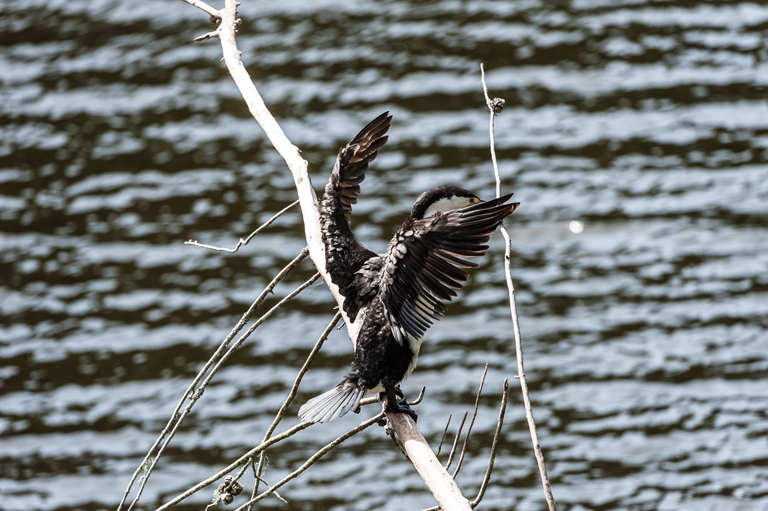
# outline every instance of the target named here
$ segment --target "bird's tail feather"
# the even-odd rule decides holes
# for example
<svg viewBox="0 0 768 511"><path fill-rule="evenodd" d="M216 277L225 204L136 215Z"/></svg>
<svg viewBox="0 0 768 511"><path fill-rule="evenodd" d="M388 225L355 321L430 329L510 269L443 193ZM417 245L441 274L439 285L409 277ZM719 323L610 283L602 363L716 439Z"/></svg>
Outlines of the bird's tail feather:
<svg viewBox="0 0 768 511"><path fill-rule="evenodd" d="M352 381L346 379L327 392L310 400L301 407L298 415L301 420L305 422L325 422L333 420L346 414L357 407L365 393L365 389L361 386L356 384Z"/></svg>

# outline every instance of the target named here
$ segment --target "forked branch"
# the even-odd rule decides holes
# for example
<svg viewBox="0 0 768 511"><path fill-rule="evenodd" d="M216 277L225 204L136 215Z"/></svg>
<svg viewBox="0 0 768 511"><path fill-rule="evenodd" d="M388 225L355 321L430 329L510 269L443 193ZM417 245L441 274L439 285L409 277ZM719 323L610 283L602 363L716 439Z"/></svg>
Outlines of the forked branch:
<svg viewBox="0 0 768 511"><path fill-rule="evenodd" d="M295 258L276 276L271 281L243 315L238 323L231 331L199 372L182 397L173 412L168 422L131 478L118 507L118 511L122 508L135 481L141 476L141 480L137 494L129 507L129 511L138 502L149 477L166 447L174 436L180 425L202 395L207 385L220 364L215 366L228 351L229 344L236 335L248 322L253 313L286 275L309 254L306 248ZM260 319L259 325L290 298L285 298ZM253 331L254 327L245 336L241 337L240 344ZM300 290L289 296L296 296ZM186 401L187 406L181 411ZM200 382L208 375L202 383Z"/></svg>
<svg viewBox="0 0 768 511"><path fill-rule="evenodd" d="M488 464L486 472L477 495L475 499L468 503L471 509L476 508L482 500L490 480L493 470L498 442L503 424L507 402L508 392L508 379L504 380L503 390L501 404ZM488 367L487 362L479 388L474 408L473 417L473 423L477 413L479 405L479 401ZM460 436L463 424L463 420L458 430L452 451L455 452L457 441ZM471 424L465 439L464 446L462 450L462 459L464 453L471 428ZM439 505L422 511L437 511L444 508ZM452 476L453 480L459 471L460 463ZM465 412L464 419L468 416ZM447 465L450 466L450 459ZM448 422L450 423L450 417Z"/></svg>
<svg viewBox="0 0 768 511"><path fill-rule="evenodd" d="M228 70L246 103L252 115L264 130L271 143L285 161L293 177L298 194L308 248L310 253L310 257L334 296L347 325L350 338L355 340L361 322L354 323L354 319L347 316L342 307L342 298L336 285L332 282L325 266L325 247L322 241L317 198L307 171L307 161L303 159L298 148L292 144L268 109L250 77L241 60L235 37L238 24L236 0L225 0L225 7L218 11L199 0L184 0L201 9L217 20L221 20L215 32L221 44L224 60Z"/></svg>

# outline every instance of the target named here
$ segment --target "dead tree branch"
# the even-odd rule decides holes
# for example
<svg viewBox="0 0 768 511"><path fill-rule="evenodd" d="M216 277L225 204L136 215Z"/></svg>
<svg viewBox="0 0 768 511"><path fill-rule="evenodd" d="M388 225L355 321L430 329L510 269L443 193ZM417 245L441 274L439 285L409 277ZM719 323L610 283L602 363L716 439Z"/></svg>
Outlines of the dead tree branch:
<svg viewBox="0 0 768 511"><path fill-rule="evenodd" d="M443 443L449 427L452 418L452 414L450 414L446 426L442 435L441 438L436 455L439 459L439 457Z"/></svg>
<svg viewBox="0 0 768 511"><path fill-rule="evenodd" d="M271 143L285 161L293 176L299 199L307 243L307 252L318 270L317 274L273 307L230 347L229 343L248 320L245 316L197 377L177 407L173 417L132 479L121 504L123 504L139 472L148 464L147 477L182 421L216 372L239 345L279 307L318 279L323 278L335 298L351 339L356 339L361 323L356 323L343 312L342 299L337 286L332 283L325 264L325 248L322 242L317 198L307 171L307 162L302 158L299 150L287 138L277 122L268 110L241 61L235 40L236 29L239 24L236 0L225 0L225 7L218 11L199 0L184 0L209 14L219 27L198 39L218 38L221 44L224 60L251 113L264 130ZM404 414L386 414L405 451L444 511L470 510L478 499L470 503L461 493L454 479L439 462L411 418ZM158 511L167 509L240 467L246 466L269 447L311 426L311 423L301 423L279 435L269 438L274 426L259 446L253 448L223 470L179 495L159 508ZM335 446L385 417L383 412L352 429L324 447L291 474L241 506L238 511L264 498L300 474ZM516 312L512 307L518 350L518 360L521 384L524 380ZM509 237L503 229L507 245L506 260L507 278L509 285ZM145 477L129 510L136 504L146 483ZM293 397L289 396L273 424L277 425L280 415ZM190 401L182 414L177 418L186 398ZM248 241L242 239L234 249L224 251L233 252ZM157 455L152 459L152 454L159 444ZM491 121L491 135L493 127L493 115Z"/></svg>
<svg viewBox="0 0 768 511"><path fill-rule="evenodd" d="M206 3L199 0L182 0L191 5L199 8L210 15L212 18L216 18L220 17L219 11L206 4Z"/></svg>
<svg viewBox="0 0 768 511"><path fill-rule="evenodd" d="M472 418L468 427L458 462L455 470L453 474L454 480L459 472L464 459L469 437L477 415L480 399L488 369L488 363L486 362L476 398Z"/></svg>
<svg viewBox="0 0 768 511"><path fill-rule="evenodd" d="M504 380L501 405L490 453L489 462L480 488L478 494L474 500L470 502L470 506L473 510L481 501L491 477L496 455L496 450L505 414L508 392L508 379ZM481 394L487 370L488 364L487 364L480 384L476 401L474 415L476 416L479 403L479 398ZM441 509L441 505L422 510L425 511L437 511ZM456 436L456 441L460 437L463 421ZM471 424L465 439L465 445L471 429ZM457 469L453 476L454 480L460 465L457 465ZM453 450L455 453L456 444L455 440ZM465 413L464 420L468 414ZM463 447L462 453L465 451Z"/></svg>
<svg viewBox="0 0 768 511"><path fill-rule="evenodd" d="M385 412L380 412L379 414L369 419L353 429L342 435L318 451L306 461L300 467L271 487L266 491L237 508L235 511L241 511L272 493L286 483L295 478L317 461L329 451L349 438L375 424L385 417Z"/></svg>
<svg viewBox="0 0 768 511"><path fill-rule="evenodd" d="M252 115L264 130L271 143L285 161L293 176L299 197L307 243L309 248L310 257L334 296L347 325L350 338L355 340L360 324L354 324L354 318L349 318L341 307L343 299L339 293L338 286L332 283L325 264L325 247L322 241L317 198L307 171L308 162L301 157L300 150L292 144L268 109L241 61L235 38L237 22L237 0L225 0L225 7L217 11L199 0L184 0L201 9L213 17L221 20L216 31L221 44L225 64L242 95Z"/></svg>
<svg viewBox="0 0 768 511"><path fill-rule="evenodd" d="M250 450L228 466L214 475L202 481L156 509L156 511L164 511L177 504L200 490L224 477L234 470L248 463L253 457L276 443L280 442L313 425L312 423L303 422L291 428L279 435L273 437Z"/></svg>
<svg viewBox="0 0 768 511"><path fill-rule="evenodd" d="M191 397L187 406L182 414L176 422L167 438L160 447L155 457L148 468L141 482L136 496L127 511L130 511L138 501L148 480L150 474L156 465L165 449L172 439L181 423L191 410L195 403L203 394L203 392L221 366L244 341L265 321L278 309L305 289L311 285L319 278L319 274L316 274L279 302L260 318L232 345L211 370Z"/></svg>
<svg viewBox="0 0 768 511"><path fill-rule="evenodd" d="M467 417L469 412L465 412L464 414L458 430L454 439L451 450L449 453L449 456L445 466L446 470L449 469L453 461L455 455L458 442L461 436L461 433Z"/></svg>
<svg viewBox="0 0 768 511"><path fill-rule="evenodd" d="M490 480L495 460L498 441L503 424L507 402L508 390L508 379L504 380L502 399L496 428L493 440L487 469L477 496L470 504L473 509L480 503L484 495Z"/></svg>
<svg viewBox="0 0 768 511"><path fill-rule="evenodd" d="M149 476L156 465L166 446L174 436L176 431L197 401L201 397L207 383L197 386L210 369L224 354L231 341L248 322L252 314L285 276L309 254L306 248L295 258L276 276L271 281L243 315L240 320L227 336L197 375L187 389L171 415L170 419L131 478L118 507L118 511L122 508L134 483L141 474L142 478L139 491L130 507L132 508L138 500ZM189 402L183 413L179 413L187 399ZM159 451L155 453L159 446Z"/></svg>
<svg viewBox="0 0 768 511"><path fill-rule="evenodd" d="M412 418L408 414L394 413L386 413L387 417L409 458L444 511L465 511L471 509L469 501L464 497L455 481L439 461L419 430Z"/></svg>
<svg viewBox="0 0 768 511"><path fill-rule="evenodd" d="M272 144L286 162L293 176L299 197L310 256L322 277L332 292L347 325L350 338L356 339L360 325L353 323L354 318L347 317L343 310L342 304L343 300L336 285L332 283L325 265L325 249L321 236L317 198L307 172L307 162L301 157L300 152L287 138L277 122L268 110L241 61L235 38L237 22L237 2L233 0L225 0L225 7L214 14L200 5L199 0L194 0L196 5L221 21L216 31L221 44L225 63L232 77L246 102L251 113L264 130ZM409 423L397 414L391 414L390 422L405 446L413 451L409 455L417 469L435 495L439 502L452 506L449 501L455 502L462 507L452 507L452 509L469 509L469 502L463 497L452 479L439 463L413 421ZM442 472L433 483L426 479L430 477L424 467L437 466ZM438 495L445 490L445 496Z"/></svg>
<svg viewBox="0 0 768 511"><path fill-rule="evenodd" d="M308 356L304 364L296 377L293 385L288 395L283 404L277 413L272 423L265 434L263 441L267 441L274 431L284 415L288 407L296 396L299 386L315 357L322 347L325 341L340 319L342 315L337 312L318 340ZM260 480L263 473L265 454L263 451L259 456L258 468L255 469L256 479L252 492L251 499L255 498L257 494ZM253 507L249 505L249 510Z"/></svg>
<svg viewBox="0 0 768 511"><path fill-rule="evenodd" d="M522 344L510 266L511 252L511 239L503 224L500 229L505 241L505 276L508 289L511 316L513 323L518 371L518 378L520 382L529 429L545 495L550 511L557 511L557 506L551 490L543 455L537 433L524 369ZM494 119L503 107L504 102L501 98L490 99L485 81L485 75L483 66L481 63L481 78L486 104L490 111L490 125L489 129L491 154L496 180L496 196L499 197L501 192L500 188L501 184L495 150L494 129Z"/></svg>
<svg viewBox="0 0 768 511"><path fill-rule="evenodd" d="M277 213L254 231L245 239L241 238L240 239L234 248L230 249L200 243L197 241L190 240L184 243L187 245L191 245L216 251L221 251L229 253L234 253L238 251L240 247L248 244L254 236L272 224L276 220L286 212L299 203L298 199Z"/></svg>

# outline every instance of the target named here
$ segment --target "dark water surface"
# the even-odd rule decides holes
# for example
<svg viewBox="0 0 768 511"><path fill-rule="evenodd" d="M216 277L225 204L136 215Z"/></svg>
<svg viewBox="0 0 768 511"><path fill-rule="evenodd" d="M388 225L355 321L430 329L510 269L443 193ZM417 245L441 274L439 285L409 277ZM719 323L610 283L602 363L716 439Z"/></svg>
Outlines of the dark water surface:
<svg viewBox="0 0 768 511"><path fill-rule="evenodd" d="M514 239L513 265L532 396L555 495L563 510L767 510L768 494L768 2L504 1L359 2L291 1L242 3L239 43L247 66L274 115L307 159L318 191L324 184L337 149L372 117L389 108L395 115L389 143L371 170L353 219L362 241L381 251L421 190L450 181L491 197L493 181L478 66L485 61L492 94L506 98L507 108L497 119L497 140L504 190L514 191L523 206L506 223ZM111 509L190 380L263 287L305 245L299 213L293 210L236 255L220 254L182 245L188 239L229 246L296 198L292 178L247 110L223 65L217 40L193 45L192 38L211 29L205 14L179 1L0 0L0 509ZM254 334L217 376L163 457L141 500L146 510L206 477L259 442L308 352L334 311L328 289L315 285ZM486 391L459 484L469 496L475 493L485 469L503 379L517 373L503 275L503 239L496 235L492 252L445 317L428 332L418 369L403 388L410 395L426 384L428 396L419 408L421 429L436 446L448 416L470 410L483 365L491 362ZM378 427L346 443L281 492L290 504L267 498L263 509L418 510L434 504L418 475ZM545 507L515 380L494 477L481 509L541 510ZM355 414L305 432L271 452L267 480L276 481L325 443L362 420ZM299 404L336 383L352 361L346 332L333 333L280 430L295 424ZM314 273L307 260L278 286L263 311ZM203 509L209 491L192 498L184 509Z"/></svg>

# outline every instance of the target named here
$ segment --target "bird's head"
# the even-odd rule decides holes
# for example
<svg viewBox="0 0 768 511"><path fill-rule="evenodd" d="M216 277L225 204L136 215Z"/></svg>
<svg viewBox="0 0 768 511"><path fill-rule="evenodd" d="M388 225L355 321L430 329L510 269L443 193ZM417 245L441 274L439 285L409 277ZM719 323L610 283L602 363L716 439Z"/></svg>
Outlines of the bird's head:
<svg viewBox="0 0 768 511"><path fill-rule="evenodd" d="M439 211L445 212L457 209L462 209L482 201L473 193L465 189L449 185L444 185L427 190L417 199L412 208L411 217L417 219L425 218L434 214Z"/></svg>

